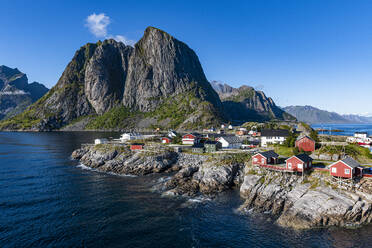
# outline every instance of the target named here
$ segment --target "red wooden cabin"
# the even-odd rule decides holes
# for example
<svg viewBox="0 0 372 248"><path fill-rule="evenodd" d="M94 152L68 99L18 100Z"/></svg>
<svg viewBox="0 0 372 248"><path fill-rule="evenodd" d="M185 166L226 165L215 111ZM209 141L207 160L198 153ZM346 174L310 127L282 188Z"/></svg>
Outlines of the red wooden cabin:
<svg viewBox="0 0 372 248"><path fill-rule="evenodd" d="M310 170L312 167L312 158L306 154L301 154L290 157L286 161L286 169L289 170L296 172L300 172Z"/></svg>
<svg viewBox="0 0 372 248"><path fill-rule="evenodd" d="M171 139L167 137L163 137L162 136L161 141L163 144L167 144L171 143Z"/></svg>
<svg viewBox="0 0 372 248"><path fill-rule="evenodd" d="M196 133L188 133L190 134L186 134L182 136L182 144L186 144L193 145L199 143L200 139L201 139L201 135Z"/></svg>
<svg viewBox="0 0 372 248"><path fill-rule="evenodd" d="M144 148L144 144L140 143L133 143L135 144L131 144L130 147L130 148L132 151L137 150L143 150Z"/></svg>
<svg viewBox="0 0 372 248"><path fill-rule="evenodd" d="M315 146L316 142L311 138L310 137L305 135L306 136L302 136L298 137L295 143L295 147L298 147L299 151L311 152L315 151Z"/></svg>
<svg viewBox="0 0 372 248"><path fill-rule="evenodd" d="M252 164L255 165L261 165L276 164L278 161L279 155L274 152L275 151L269 150L271 151L261 152L260 152L252 156Z"/></svg>
<svg viewBox="0 0 372 248"><path fill-rule="evenodd" d="M362 176L363 168L359 163L352 158L350 157L346 157L345 159L337 161L329 166L330 168L330 174L333 176L343 178L353 178Z"/></svg>

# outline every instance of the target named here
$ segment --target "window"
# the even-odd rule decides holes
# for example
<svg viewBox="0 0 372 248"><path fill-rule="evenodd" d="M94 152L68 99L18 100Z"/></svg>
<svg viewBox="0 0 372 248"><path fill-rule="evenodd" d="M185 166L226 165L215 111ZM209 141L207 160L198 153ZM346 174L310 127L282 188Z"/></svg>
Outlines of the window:
<svg viewBox="0 0 372 248"><path fill-rule="evenodd" d="M265 159L263 157L261 160L262 164L264 164L265 163Z"/></svg>
<svg viewBox="0 0 372 248"><path fill-rule="evenodd" d="M291 169L292 169L292 163L288 163L288 168Z"/></svg>
<svg viewBox="0 0 372 248"><path fill-rule="evenodd" d="M345 169L345 174L350 174L350 169Z"/></svg>
<svg viewBox="0 0 372 248"><path fill-rule="evenodd" d="M333 173L337 173L337 168L336 167L332 167L331 172Z"/></svg>
<svg viewBox="0 0 372 248"><path fill-rule="evenodd" d="M301 164L297 164L297 167L300 169L304 168L303 167L303 165Z"/></svg>
<svg viewBox="0 0 372 248"><path fill-rule="evenodd" d="M257 162L259 160L256 158L254 158L254 162Z"/></svg>

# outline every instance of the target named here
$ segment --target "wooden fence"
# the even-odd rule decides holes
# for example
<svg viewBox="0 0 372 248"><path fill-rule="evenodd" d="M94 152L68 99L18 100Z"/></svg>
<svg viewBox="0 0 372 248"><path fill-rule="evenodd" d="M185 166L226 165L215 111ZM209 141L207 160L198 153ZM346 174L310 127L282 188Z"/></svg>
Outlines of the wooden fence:
<svg viewBox="0 0 372 248"><path fill-rule="evenodd" d="M295 171L288 170L284 167L272 165L258 165L261 167L267 168L273 170L285 172L293 172ZM313 166L313 170L322 171L327 171L328 173L329 169L326 168L314 167ZM372 178L372 174L363 174L363 177Z"/></svg>

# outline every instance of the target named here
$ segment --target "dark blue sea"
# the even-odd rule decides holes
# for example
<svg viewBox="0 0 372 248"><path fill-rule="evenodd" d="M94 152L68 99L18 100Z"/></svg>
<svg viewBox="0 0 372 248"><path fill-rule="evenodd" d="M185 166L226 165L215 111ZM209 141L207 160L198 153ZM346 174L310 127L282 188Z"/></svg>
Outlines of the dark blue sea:
<svg viewBox="0 0 372 248"><path fill-rule="evenodd" d="M349 136L353 136L355 132L368 132L371 137L372 135L372 124L311 124L312 128L317 129L319 128L329 130L336 130L334 129L342 130L342 132L338 132L326 131L323 132L324 134L341 135Z"/></svg>
<svg viewBox="0 0 372 248"><path fill-rule="evenodd" d="M101 173L81 168L76 161L70 159L71 152L83 143L92 142L94 138L118 136L114 133L66 133L62 132L42 133L12 133L2 132L0 136L0 247L151 247L366 247L372 247L372 225L356 229L318 229L298 232L276 226L268 215L240 215L236 210L242 202L237 191L233 190L220 195L214 199L182 199L162 197L159 193L150 189L165 175L155 175L139 177L125 177Z"/></svg>

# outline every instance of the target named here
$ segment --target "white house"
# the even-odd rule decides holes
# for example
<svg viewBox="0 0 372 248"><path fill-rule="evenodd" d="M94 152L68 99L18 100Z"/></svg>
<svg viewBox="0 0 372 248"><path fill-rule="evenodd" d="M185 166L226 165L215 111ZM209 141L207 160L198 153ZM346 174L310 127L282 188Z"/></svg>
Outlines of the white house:
<svg viewBox="0 0 372 248"><path fill-rule="evenodd" d="M232 130L233 128L232 124L231 126L230 124L228 127L229 130Z"/></svg>
<svg viewBox="0 0 372 248"><path fill-rule="evenodd" d="M106 138L102 138L100 139L95 139L94 141L95 145L100 144L104 144L108 143L108 140Z"/></svg>
<svg viewBox="0 0 372 248"><path fill-rule="evenodd" d="M134 140L141 139L144 137L142 135L135 133L125 133L121 135L120 140L121 142L125 142L130 140Z"/></svg>
<svg viewBox="0 0 372 248"><path fill-rule="evenodd" d="M366 132L355 132L353 137L349 137L347 138L347 142L352 143L357 143L362 146L367 146L368 148L372 142L372 138L370 137L368 137L368 133Z"/></svg>
<svg viewBox="0 0 372 248"><path fill-rule="evenodd" d="M262 147L266 147L270 144L283 144L286 139L289 135L289 131L284 129L263 129L261 132L261 145Z"/></svg>
<svg viewBox="0 0 372 248"><path fill-rule="evenodd" d="M197 133L189 133L182 136L182 144L185 145L194 145L199 143L201 138L201 135Z"/></svg>
<svg viewBox="0 0 372 248"><path fill-rule="evenodd" d="M238 137L234 136L221 136L216 139L216 141L218 141L222 144L222 148L236 149L240 149L242 145L242 142Z"/></svg>
<svg viewBox="0 0 372 248"><path fill-rule="evenodd" d="M361 139L367 139L368 135L368 133L366 132L355 132L354 135L354 137L358 139L358 138Z"/></svg>

